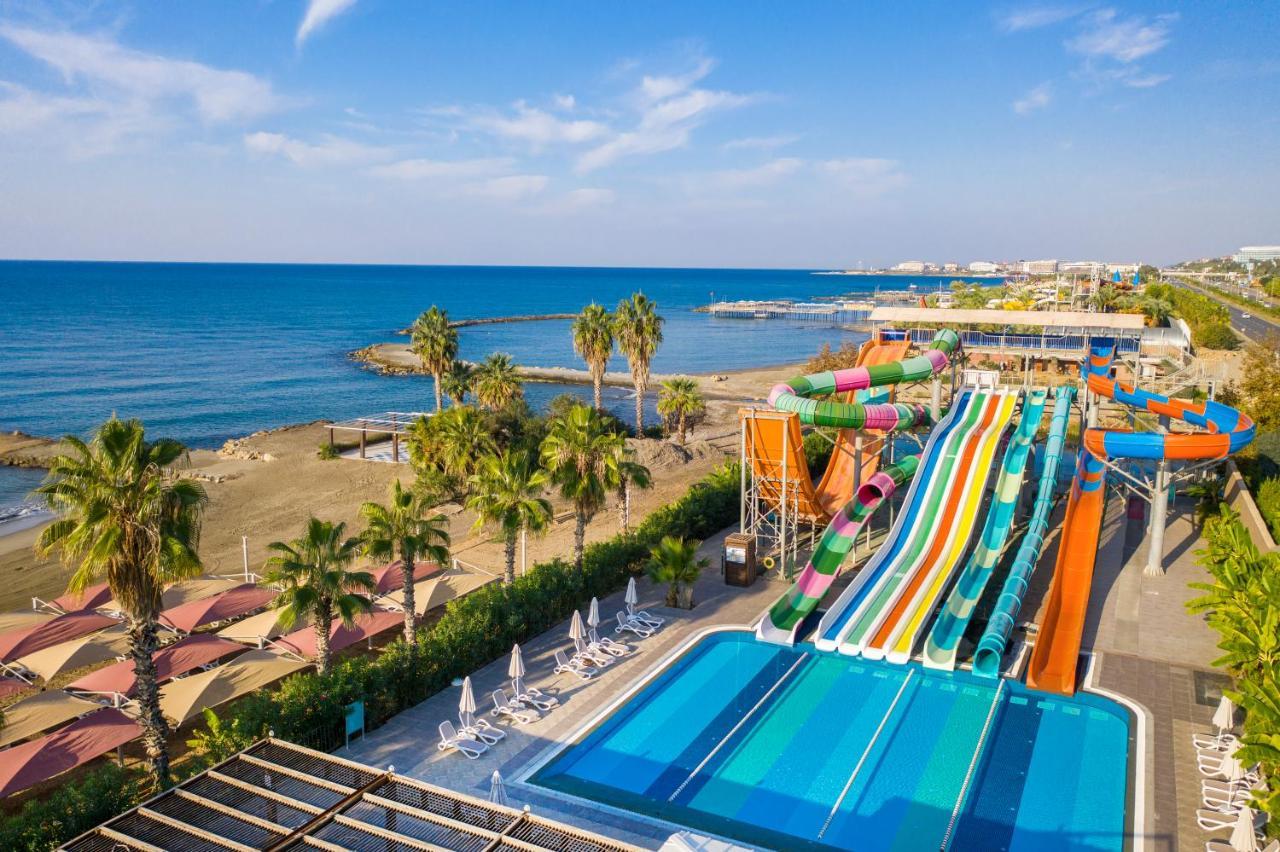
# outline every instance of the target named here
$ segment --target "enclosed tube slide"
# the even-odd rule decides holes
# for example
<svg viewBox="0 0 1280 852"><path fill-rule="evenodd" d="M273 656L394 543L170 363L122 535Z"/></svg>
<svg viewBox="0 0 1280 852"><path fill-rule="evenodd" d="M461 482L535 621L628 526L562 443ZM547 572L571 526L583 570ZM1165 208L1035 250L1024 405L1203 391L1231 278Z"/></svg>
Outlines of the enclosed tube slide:
<svg viewBox="0 0 1280 852"><path fill-rule="evenodd" d="M802 376L773 387L768 402L779 411L794 412L802 423L853 429L896 430L929 423L928 413L921 405L881 404L811 399L807 397L863 390L929 378L947 367L960 339L953 330L940 330L922 355L897 361ZM798 625L817 607L838 572L856 534L874 509L914 474L919 460L914 458L891 473L887 468L866 482L870 489L860 489L852 501L837 513L794 587L770 611L756 628L759 638L792 645ZM863 514L855 520L861 504Z"/></svg>
<svg viewBox="0 0 1280 852"><path fill-rule="evenodd" d="M926 667L947 670L954 670L959 645L977 604L1001 554L1013 526L1018 497L1022 490L1030 451L1042 417L1047 397L1047 389L1036 389L1030 392L1023 405L1018 428L1008 444L995 487L995 494L978 544L969 558L932 629L924 650L923 662Z"/></svg>
<svg viewBox="0 0 1280 852"><path fill-rule="evenodd" d="M1014 626L1033 571L1042 551L1052 510L1061 458L1070 417L1071 403L1075 394L1075 386L1065 385L1057 389L1048 435L1044 447L1044 462L1029 523L985 630L978 641L973 662L974 673L993 678L998 676L1003 655ZM927 651L925 663L931 665L931 656ZM946 648L940 639L937 646Z"/></svg>

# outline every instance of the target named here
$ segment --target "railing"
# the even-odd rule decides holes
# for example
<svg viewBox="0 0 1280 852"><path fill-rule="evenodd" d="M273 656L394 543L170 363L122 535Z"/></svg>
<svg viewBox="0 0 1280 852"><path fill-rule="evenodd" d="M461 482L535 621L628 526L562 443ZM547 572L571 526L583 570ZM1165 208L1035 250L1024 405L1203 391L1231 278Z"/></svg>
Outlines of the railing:
<svg viewBox="0 0 1280 852"><path fill-rule="evenodd" d="M988 348L993 349L1081 353L1088 350L1091 335L1079 334L1047 335L999 334L973 331L960 331L962 346L978 349ZM913 343L926 344L932 340L937 331L929 329L911 329L906 331L881 331L883 339L904 339L902 335L907 335ZM1118 353L1138 353L1142 342L1136 338L1119 338L1116 343Z"/></svg>

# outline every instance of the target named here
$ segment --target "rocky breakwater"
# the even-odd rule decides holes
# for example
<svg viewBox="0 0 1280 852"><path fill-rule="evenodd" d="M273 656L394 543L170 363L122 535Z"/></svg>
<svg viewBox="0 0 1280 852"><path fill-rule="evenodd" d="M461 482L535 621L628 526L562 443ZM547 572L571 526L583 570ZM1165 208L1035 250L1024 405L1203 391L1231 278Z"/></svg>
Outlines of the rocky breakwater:
<svg viewBox="0 0 1280 852"><path fill-rule="evenodd" d="M49 438L34 436L18 431L0 433L0 466L9 466L29 468L47 468L58 450L58 441Z"/></svg>

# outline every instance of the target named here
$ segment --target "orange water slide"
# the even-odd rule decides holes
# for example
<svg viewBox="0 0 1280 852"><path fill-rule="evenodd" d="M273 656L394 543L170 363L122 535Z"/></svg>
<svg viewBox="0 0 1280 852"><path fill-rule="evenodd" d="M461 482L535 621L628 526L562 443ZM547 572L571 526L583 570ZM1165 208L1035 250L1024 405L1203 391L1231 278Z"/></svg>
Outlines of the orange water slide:
<svg viewBox="0 0 1280 852"><path fill-rule="evenodd" d="M860 482L855 480L858 471L856 441L860 433L852 429L840 429L830 461L816 489L818 500L827 516L832 516L851 499ZM904 359L911 345L908 340L880 342L874 338L864 343L860 351L857 366L872 366L886 364ZM861 452L861 476L863 483L878 470L884 433L879 431L863 432L863 446ZM856 391L843 394L845 403L855 401Z"/></svg>
<svg viewBox="0 0 1280 852"><path fill-rule="evenodd" d="M1070 495L1049 595L1028 666L1026 681L1030 688L1066 695L1075 694L1079 652L1091 590L1091 585L1100 537L1106 493L1101 472L1085 471L1078 475Z"/></svg>

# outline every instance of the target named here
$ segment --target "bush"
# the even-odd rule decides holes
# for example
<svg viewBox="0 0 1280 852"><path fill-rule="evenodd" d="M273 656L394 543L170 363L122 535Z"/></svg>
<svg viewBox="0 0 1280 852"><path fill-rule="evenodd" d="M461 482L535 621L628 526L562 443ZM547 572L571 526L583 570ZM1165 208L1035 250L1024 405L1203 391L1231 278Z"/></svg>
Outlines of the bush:
<svg viewBox="0 0 1280 852"><path fill-rule="evenodd" d="M90 829L135 805L143 794L140 775L111 764L81 775L76 781L59 786L42 799L27 802L20 811L0 822L0 848L10 852L43 852Z"/></svg>
<svg viewBox="0 0 1280 852"><path fill-rule="evenodd" d="M1240 347L1240 339L1226 322L1213 322L1208 324L1193 327L1193 343L1202 348L1218 350L1234 350Z"/></svg>
<svg viewBox="0 0 1280 852"><path fill-rule="evenodd" d="M1257 506L1272 535L1273 540L1280 539L1280 478L1269 478L1264 480L1253 494Z"/></svg>
<svg viewBox="0 0 1280 852"><path fill-rule="evenodd" d="M339 458L339 451L332 445L326 442L320 444L317 451L317 457L321 460L334 460Z"/></svg>

